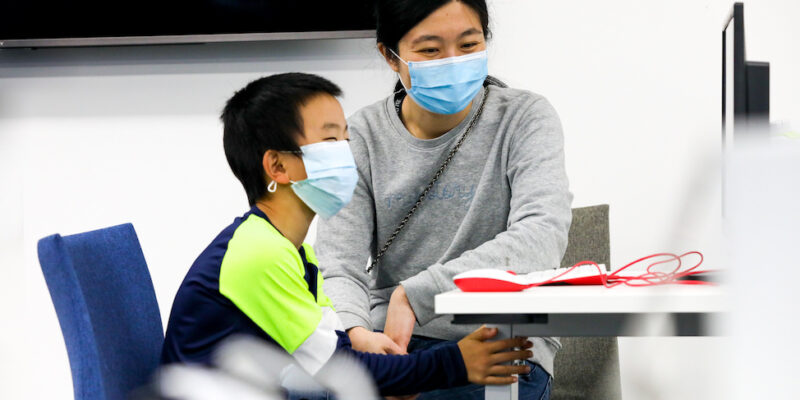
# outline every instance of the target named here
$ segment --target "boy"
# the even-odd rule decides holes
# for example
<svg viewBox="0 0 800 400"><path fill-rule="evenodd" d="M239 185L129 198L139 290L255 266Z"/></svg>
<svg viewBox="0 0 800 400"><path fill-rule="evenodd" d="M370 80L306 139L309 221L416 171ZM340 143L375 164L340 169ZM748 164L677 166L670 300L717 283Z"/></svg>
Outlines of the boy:
<svg viewBox="0 0 800 400"><path fill-rule="evenodd" d="M291 354L304 369L314 375L336 351L350 353L366 366L382 395L403 395L473 383L486 384L509 384L517 379L512 374L527 373L527 366L499 365L507 361L530 358L530 343L521 338L485 342L496 334L496 330L481 328L457 343L452 342L410 355L380 355L354 351L322 287L322 280L312 246L302 243L314 215L330 218L349 202L358 179L354 160L347 144L348 134L343 112L337 98L342 92L336 85L318 76L297 73L267 76L250 83L229 100L223 112L225 154L232 171L243 185L252 208L220 233L195 261L177 293L170 316L162 356L162 363L182 362L208 363L215 346L231 334L249 334L276 344ZM505 351L516 346L523 350Z"/></svg>

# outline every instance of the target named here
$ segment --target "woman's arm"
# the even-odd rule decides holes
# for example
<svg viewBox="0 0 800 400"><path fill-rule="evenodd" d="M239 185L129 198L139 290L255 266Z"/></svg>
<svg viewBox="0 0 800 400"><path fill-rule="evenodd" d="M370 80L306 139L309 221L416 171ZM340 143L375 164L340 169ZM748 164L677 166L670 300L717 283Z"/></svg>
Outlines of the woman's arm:
<svg viewBox="0 0 800 400"><path fill-rule="evenodd" d="M324 279L324 291L330 297L345 328L348 329L359 326L372 330L369 314L370 307L369 298L369 277L365 270L366 263L369 256L375 231L374 221L375 209L371 190L369 186L370 179L369 164L366 146L360 135L351 126L350 147L357 165L359 180L350 203L329 220L318 218L316 252Z"/></svg>
<svg viewBox="0 0 800 400"><path fill-rule="evenodd" d="M370 309L369 294L369 276L365 271L366 263L372 247L375 227L375 208L371 189L369 185L370 177L368 154L363 138L359 135L356 128L351 127L350 147L356 161L359 175L359 180L350 203L332 218L328 220L318 219L316 253L324 280L323 290L332 301L337 313L349 335L355 349L384 354L400 354L406 352L384 334L373 332L369 313Z"/></svg>
<svg viewBox="0 0 800 400"><path fill-rule="evenodd" d="M516 272L525 273L540 269L558 267L566 248L568 231L571 221L571 206L572 196L568 189L568 183L565 168L562 127L555 111L545 98L536 98L531 101L519 123L508 127L515 130L510 135L506 176L511 188L510 210L506 230L494 238L448 262L433 265L416 275L400 282L418 322L423 325L435 318L433 297L437 294L456 289L451 277L459 273L473 269L505 266L507 262ZM394 337L389 328L394 323L391 303L387 320L387 335ZM397 323L401 326L409 325L406 321Z"/></svg>

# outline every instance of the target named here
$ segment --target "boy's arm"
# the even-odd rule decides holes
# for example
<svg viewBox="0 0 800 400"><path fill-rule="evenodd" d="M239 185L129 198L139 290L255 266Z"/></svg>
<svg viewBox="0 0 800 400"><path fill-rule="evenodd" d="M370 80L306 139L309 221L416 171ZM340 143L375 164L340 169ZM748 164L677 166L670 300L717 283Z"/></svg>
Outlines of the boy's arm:
<svg viewBox="0 0 800 400"><path fill-rule="evenodd" d="M464 385L470 382L483 385L495 385L510 384L516 381L515 375L531 372L527 365L500 365L515 360L523 360L532 356L532 343L521 337L492 341L487 341L497 335L497 329L490 329L483 326L458 342L446 342L428 349L407 355L386 355L354 351L350 346L348 335L341 331L336 332L339 338L336 353L348 354L360 361L370 372L382 395L405 395Z"/></svg>
<svg viewBox="0 0 800 400"><path fill-rule="evenodd" d="M231 242L220 271L220 293L226 297L272 339L296 359L299 364L311 374L316 373L335 351L337 343L336 329L343 329L332 307L319 305L308 288L299 254L288 246L266 246L244 240L250 226L245 226Z"/></svg>
<svg viewBox="0 0 800 400"><path fill-rule="evenodd" d="M357 359L371 374L382 396L415 394L436 389L441 389L464 385L468 383L468 377L466 367L459 348L456 342L447 342L435 348L417 352L407 355L388 355L360 352L352 349L348 335L344 332L337 331L338 338L337 353L345 353Z"/></svg>

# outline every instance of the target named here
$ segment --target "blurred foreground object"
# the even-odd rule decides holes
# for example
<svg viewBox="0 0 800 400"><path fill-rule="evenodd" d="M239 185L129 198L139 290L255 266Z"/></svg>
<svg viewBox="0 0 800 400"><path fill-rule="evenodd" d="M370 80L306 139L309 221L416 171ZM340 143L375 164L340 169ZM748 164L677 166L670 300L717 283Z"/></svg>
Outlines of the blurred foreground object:
<svg viewBox="0 0 800 400"><path fill-rule="evenodd" d="M358 361L345 355L335 354L314 377L310 375L298 365L292 357L283 350L260 339L246 336L235 336L225 341L217 350L214 357L215 368L177 364L164 367L158 374L155 384L139 392L136 400L200 400L223 399L269 400L287 398L287 394L314 396L328 391L340 400L375 400L380 398L370 375Z"/></svg>
<svg viewBox="0 0 800 400"><path fill-rule="evenodd" d="M795 383L796 361L800 354L800 346L795 336L799 326L796 305L800 303L800 271L795 258L800 240L800 141L772 140L740 141L728 155L728 186L724 194L727 207L724 224L731 265L732 313L723 326L731 336L729 351L729 380L725 385L730 391L727 398L744 399L757 398L788 399L797 397Z"/></svg>

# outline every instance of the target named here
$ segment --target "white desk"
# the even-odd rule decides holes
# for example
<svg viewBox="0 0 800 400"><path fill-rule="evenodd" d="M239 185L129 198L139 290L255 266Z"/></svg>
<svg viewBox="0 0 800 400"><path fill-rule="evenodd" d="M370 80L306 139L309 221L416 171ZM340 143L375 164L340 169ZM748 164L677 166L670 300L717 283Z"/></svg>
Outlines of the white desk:
<svg viewBox="0 0 800 400"><path fill-rule="evenodd" d="M635 321L652 315L667 314L675 323L675 330L668 334L678 336L697 336L709 334L707 317L728 310L724 288L710 285L662 285L647 287L633 287L621 286L608 289L602 286L551 286L535 287L521 292L467 293L457 290L435 296L435 310L437 314L454 314L453 323L484 323L496 326L500 331L499 338L515 336L635 336L650 335ZM517 384L506 386L487 386L486 399L517 399Z"/></svg>

